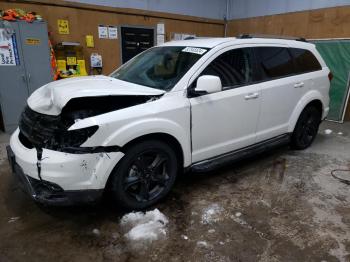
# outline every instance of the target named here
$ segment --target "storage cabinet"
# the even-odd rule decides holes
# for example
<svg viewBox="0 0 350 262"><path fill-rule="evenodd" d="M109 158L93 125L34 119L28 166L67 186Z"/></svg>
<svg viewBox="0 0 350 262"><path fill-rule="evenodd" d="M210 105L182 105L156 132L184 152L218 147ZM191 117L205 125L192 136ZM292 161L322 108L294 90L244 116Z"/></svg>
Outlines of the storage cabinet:
<svg viewBox="0 0 350 262"><path fill-rule="evenodd" d="M50 64L50 53L48 41L48 34L46 22L36 21L32 23L28 23L23 21L11 22L6 24L0 21L0 48L4 49L0 51L1 59L9 53L5 48L12 48L10 57L14 56L12 63L7 60L0 60L0 94L1 110L5 131L9 133L14 131L18 124L18 120L23 109L30 94L43 85L49 83L52 79ZM12 34L11 38L7 37Z"/></svg>

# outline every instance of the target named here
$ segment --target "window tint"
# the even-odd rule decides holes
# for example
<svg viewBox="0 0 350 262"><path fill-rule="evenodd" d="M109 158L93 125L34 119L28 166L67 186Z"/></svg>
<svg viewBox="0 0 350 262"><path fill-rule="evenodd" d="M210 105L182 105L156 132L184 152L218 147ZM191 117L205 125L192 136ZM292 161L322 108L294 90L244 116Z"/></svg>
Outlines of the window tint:
<svg viewBox="0 0 350 262"><path fill-rule="evenodd" d="M295 73L293 61L291 56L287 48L279 47L258 47L255 48L258 60L258 66L260 69L262 74L259 80L266 80L291 75Z"/></svg>
<svg viewBox="0 0 350 262"><path fill-rule="evenodd" d="M223 88L225 89L246 84L251 81L252 70L251 63L250 52L248 48L242 49L235 49L224 53L211 62L203 71L200 75L211 75L218 76L221 80Z"/></svg>
<svg viewBox="0 0 350 262"><path fill-rule="evenodd" d="M290 49L290 50L295 61L296 69L297 73L304 73L321 70L322 68L320 64L314 55L308 50L293 48Z"/></svg>

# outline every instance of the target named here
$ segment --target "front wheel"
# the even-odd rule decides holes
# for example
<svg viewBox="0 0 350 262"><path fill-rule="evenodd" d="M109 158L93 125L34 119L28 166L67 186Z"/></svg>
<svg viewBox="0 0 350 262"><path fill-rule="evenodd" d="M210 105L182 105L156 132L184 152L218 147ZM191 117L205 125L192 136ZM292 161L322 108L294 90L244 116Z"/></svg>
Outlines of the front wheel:
<svg viewBox="0 0 350 262"><path fill-rule="evenodd" d="M116 201L122 206L131 210L137 210L144 209L154 204L166 196L174 184L178 170L178 164L177 157L173 149L167 144L161 141L153 140L149 140L134 145L127 149L124 156L114 172L112 174L111 187L112 185L112 193Z"/></svg>
<svg viewBox="0 0 350 262"><path fill-rule="evenodd" d="M319 126L321 122L321 113L316 107L312 106L307 106L302 112L295 127L291 140L291 145L293 149L301 150L305 149L311 145L315 138L318 132Z"/></svg>

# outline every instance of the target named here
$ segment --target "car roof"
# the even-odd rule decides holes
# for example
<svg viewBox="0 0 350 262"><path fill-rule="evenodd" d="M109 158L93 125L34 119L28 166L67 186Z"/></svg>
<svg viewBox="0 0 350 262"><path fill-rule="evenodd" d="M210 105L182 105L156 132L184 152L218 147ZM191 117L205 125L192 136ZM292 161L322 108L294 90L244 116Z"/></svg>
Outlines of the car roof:
<svg viewBox="0 0 350 262"><path fill-rule="evenodd" d="M281 44L288 45L292 47L295 47L309 49L314 44L306 42L297 40L284 39L274 38L244 38L228 37L223 38L196 38L185 40L173 41L167 42L160 46L189 46L194 47L213 48L221 44L228 43L233 45L238 44L277 44L275 45Z"/></svg>

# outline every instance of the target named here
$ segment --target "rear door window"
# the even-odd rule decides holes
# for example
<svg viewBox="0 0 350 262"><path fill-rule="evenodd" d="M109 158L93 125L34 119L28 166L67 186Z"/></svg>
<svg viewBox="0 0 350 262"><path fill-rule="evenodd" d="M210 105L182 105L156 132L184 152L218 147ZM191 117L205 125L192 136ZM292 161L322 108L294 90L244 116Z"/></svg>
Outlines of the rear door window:
<svg viewBox="0 0 350 262"><path fill-rule="evenodd" d="M299 74L322 70L322 68L319 62L313 54L309 50L294 48L290 48L290 51L292 55L295 62L296 68L296 72Z"/></svg>
<svg viewBox="0 0 350 262"><path fill-rule="evenodd" d="M259 81L265 81L284 77L295 74L294 62L290 53L287 48L281 47L256 47L254 49L256 54L257 60L257 65L261 73Z"/></svg>
<svg viewBox="0 0 350 262"><path fill-rule="evenodd" d="M212 61L203 71L200 75L211 75L218 76L221 80L223 89L227 89L245 85L251 82L252 74L252 65L251 52L249 48L244 48L240 49L234 49L226 52L222 54Z"/></svg>

